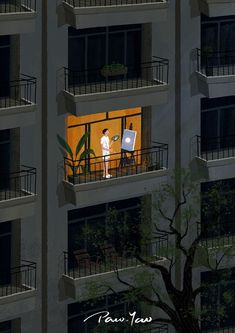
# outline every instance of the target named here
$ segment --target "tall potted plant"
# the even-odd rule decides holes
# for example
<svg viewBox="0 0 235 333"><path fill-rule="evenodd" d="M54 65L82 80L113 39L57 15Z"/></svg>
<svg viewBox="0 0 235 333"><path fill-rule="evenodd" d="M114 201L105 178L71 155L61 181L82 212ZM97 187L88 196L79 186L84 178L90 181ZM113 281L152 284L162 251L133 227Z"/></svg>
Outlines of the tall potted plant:
<svg viewBox="0 0 235 333"><path fill-rule="evenodd" d="M95 156L95 153L93 149L84 147L89 135L88 131L79 139L76 146L75 153L73 153L73 151L71 147L66 140L64 140L58 133L57 135L57 139L60 145L60 149L64 157L69 157L66 161L66 166L68 166L72 172L72 175L68 175L68 179L72 179L72 182L74 182L74 178L80 174L87 172L86 163L83 166L81 163L86 160L88 159L89 155L91 155Z"/></svg>

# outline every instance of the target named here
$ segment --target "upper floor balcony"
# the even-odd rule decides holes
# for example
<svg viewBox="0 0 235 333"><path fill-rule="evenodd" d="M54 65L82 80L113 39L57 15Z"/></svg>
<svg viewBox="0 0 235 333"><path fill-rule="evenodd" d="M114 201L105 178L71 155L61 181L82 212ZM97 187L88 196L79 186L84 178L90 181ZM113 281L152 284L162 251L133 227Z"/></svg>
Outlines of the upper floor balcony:
<svg viewBox="0 0 235 333"><path fill-rule="evenodd" d="M117 110L141 106L157 105L166 103L168 96L168 84L169 60L157 57L153 57L152 62L146 62L136 65L128 66L121 64L116 64L106 65L101 68L94 70L75 71L64 67L64 94L67 112L77 116L98 113L113 110Z"/></svg>
<svg viewBox="0 0 235 333"><path fill-rule="evenodd" d="M36 170L35 168L22 165L18 171L0 175L0 222L7 221L33 215L34 211L36 196Z"/></svg>
<svg viewBox="0 0 235 333"><path fill-rule="evenodd" d="M235 155L235 135L219 137L208 138L204 138L196 135L196 144L197 148L196 157L196 161L203 174L210 180L225 179L234 177Z"/></svg>
<svg viewBox="0 0 235 333"><path fill-rule="evenodd" d="M112 176L111 178L104 177L104 157L100 156L74 161L66 157L64 159L64 181L63 181L66 200L78 207L82 207L105 202L124 199L129 197L140 196L152 192L158 187L159 183L165 180L168 166L168 144L160 143L155 142L152 147L131 151L133 152L121 151L120 153L110 154L109 165L109 171Z"/></svg>
<svg viewBox="0 0 235 333"><path fill-rule="evenodd" d="M107 289L107 283L119 292L125 290L125 286L119 283L118 282L116 272L118 270L120 275L125 279L131 281L136 272L143 269L143 264L138 260L138 256L149 262L154 262L166 260L168 249L168 234L159 234L153 241L139 246L132 244L117 248L113 245L106 242L99 244L101 245L96 244L97 248L95 253L91 253L86 249L78 249L72 253L64 252L64 272L63 277L67 296L76 299L86 298L86 284L94 281L103 283L103 289ZM102 286L101 288L99 297L102 295Z"/></svg>
<svg viewBox="0 0 235 333"><path fill-rule="evenodd" d="M0 83L0 129L14 128L33 124L35 121L36 99L36 78L27 75L21 74L19 79Z"/></svg>
<svg viewBox="0 0 235 333"><path fill-rule="evenodd" d="M168 0L64 0L62 3L61 12L63 8L62 19L61 17L62 22L79 29L104 26L118 25L142 23L148 23L152 22L163 21L167 19L168 4Z"/></svg>
<svg viewBox="0 0 235 333"><path fill-rule="evenodd" d="M25 33L33 32L35 28L36 8L36 0L0 0L0 35L7 35Z"/></svg>
<svg viewBox="0 0 235 333"><path fill-rule="evenodd" d="M226 16L228 16L235 11L235 1L233 0L196 0L198 1L199 11L203 14L209 17Z"/></svg>
<svg viewBox="0 0 235 333"><path fill-rule="evenodd" d="M4 275L1 271L0 290L0 320L11 317L16 317L23 313L27 311L32 311L35 305L36 279L36 263L24 260L23 260L20 266L10 268L10 272L6 271Z"/></svg>
<svg viewBox="0 0 235 333"><path fill-rule="evenodd" d="M235 51L222 51L216 52L208 50L208 51L197 49L197 70L196 70L198 85L198 89L200 93L209 98L223 97L227 96L231 96L235 94Z"/></svg>

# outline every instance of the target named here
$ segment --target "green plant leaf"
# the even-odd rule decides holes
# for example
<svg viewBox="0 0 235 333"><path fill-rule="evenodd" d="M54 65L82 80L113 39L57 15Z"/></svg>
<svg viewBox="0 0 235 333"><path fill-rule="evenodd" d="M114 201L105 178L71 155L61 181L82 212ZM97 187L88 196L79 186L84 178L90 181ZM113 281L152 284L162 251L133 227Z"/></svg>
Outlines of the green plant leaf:
<svg viewBox="0 0 235 333"><path fill-rule="evenodd" d="M57 138L59 143L66 152L68 153L72 160L73 160L73 153L71 148L67 142L58 134L57 133Z"/></svg>
<svg viewBox="0 0 235 333"><path fill-rule="evenodd" d="M87 133L84 134L78 142L76 148L75 156L77 160L77 156L84 145L89 135L88 131Z"/></svg>

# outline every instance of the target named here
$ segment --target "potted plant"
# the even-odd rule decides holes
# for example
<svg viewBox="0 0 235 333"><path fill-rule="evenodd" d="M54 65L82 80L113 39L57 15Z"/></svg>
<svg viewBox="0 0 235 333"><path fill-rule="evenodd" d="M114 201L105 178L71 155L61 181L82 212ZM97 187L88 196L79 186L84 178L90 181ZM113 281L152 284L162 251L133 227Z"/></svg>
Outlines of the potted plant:
<svg viewBox="0 0 235 333"><path fill-rule="evenodd" d="M114 76L123 75L127 74L128 70L127 66L123 65L125 64L115 63L113 61L113 63L109 65L105 65L101 70L101 75L107 78L110 76Z"/></svg>
<svg viewBox="0 0 235 333"><path fill-rule="evenodd" d="M73 153L72 149L68 143L58 134L57 135L57 139L60 145L60 149L63 155L63 156L68 158L66 161L66 166L71 170L71 174L72 175L68 174L68 180L73 183L74 183L75 177L77 177L81 174L83 174L87 172L86 160L88 159L89 155L91 155L95 156L94 150L90 148L85 148L84 146L88 138L89 134L90 133L85 133L78 141L76 146L75 153ZM84 165L81 163L85 161ZM82 148L84 150L81 152Z"/></svg>

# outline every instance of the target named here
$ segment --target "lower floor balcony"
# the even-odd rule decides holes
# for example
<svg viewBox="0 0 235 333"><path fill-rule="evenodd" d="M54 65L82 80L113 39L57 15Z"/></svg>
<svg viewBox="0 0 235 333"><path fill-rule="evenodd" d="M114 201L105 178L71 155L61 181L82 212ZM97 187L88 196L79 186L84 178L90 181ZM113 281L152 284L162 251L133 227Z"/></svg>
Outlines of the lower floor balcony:
<svg viewBox="0 0 235 333"><path fill-rule="evenodd" d="M15 34L33 32L35 27L36 11L36 0L1 0L0 5L0 34L3 35Z"/></svg>
<svg viewBox="0 0 235 333"><path fill-rule="evenodd" d="M134 65L115 64L105 65L101 68L96 69L79 71L69 68L64 68L64 88L63 92L65 100L66 110L70 113L78 116L82 115L93 114L113 110L117 110L139 106L159 105L167 102L168 94L168 79L169 63L168 59L157 57L153 57L152 61Z"/></svg>
<svg viewBox="0 0 235 333"><path fill-rule="evenodd" d="M16 316L26 311L30 311L34 306L35 301L36 281L36 263L29 261L23 260L20 266L8 268L1 267L0 282L0 320L6 318L10 316Z"/></svg>
<svg viewBox="0 0 235 333"><path fill-rule="evenodd" d="M193 142L196 143L195 162L195 166L199 175L206 179L211 180L230 178L234 177L235 155L235 138L234 134L229 136L208 138L196 136L196 141Z"/></svg>
<svg viewBox="0 0 235 333"><path fill-rule="evenodd" d="M198 224L198 235L200 232L201 236L201 244L207 248L218 248L232 246L235 244L235 226L234 222L222 222L218 223L208 223Z"/></svg>
<svg viewBox="0 0 235 333"><path fill-rule="evenodd" d="M161 179L161 177L165 177L168 166L168 145L161 143L155 143L152 147L133 151L121 151L120 153L110 154L108 158L101 156L75 161L68 158L64 158L64 182L65 196L68 201L76 205L85 205L87 198L89 201L89 205L99 203L99 197L103 203L108 195L107 201L142 195L155 190ZM109 170L109 174L105 175L105 163L108 163ZM115 185L115 192L113 190Z"/></svg>
<svg viewBox="0 0 235 333"><path fill-rule="evenodd" d="M36 78L26 75L21 74L20 78L17 80L11 81L4 83L0 83L0 129L14 128L22 126L31 125L35 122L36 100Z"/></svg>
<svg viewBox="0 0 235 333"><path fill-rule="evenodd" d="M231 13L235 11L235 4L234 0L225 0L227 1L221 0L197 0L198 2L199 11L203 14L209 17L227 16L231 15Z"/></svg>
<svg viewBox="0 0 235 333"><path fill-rule="evenodd" d="M205 96L209 98L214 98L221 97L230 96L234 95L235 81L235 51L228 51L214 52L212 49L208 50L203 50L197 49L197 67L196 71L198 88L199 92Z"/></svg>
<svg viewBox="0 0 235 333"><path fill-rule="evenodd" d="M67 297L72 297L76 299L79 295L84 298L87 290L81 287L85 287L86 283L93 283L93 281L102 284L100 293L105 288L105 284L109 283L121 290L126 286L119 283L117 279L116 271L130 282L133 277L139 269L144 269L143 265L138 258L138 256L149 262L166 261L168 250L168 235L164 234L159 234L153 242L139 246L133 244L128 246L116 247L112 244L104 243L99 245L95 251L87 249L79 249L72 252L73 253L64 252L64 275L65 289L67 293Z"/></svg>
<svg viewBox="0 0 235 333"><path fill-rule="evenodd" d="M232 326L222 327L215 328L217 327L214 328L202 329L202 333L234 333L235 331L235 325Z"/></svg>
<svg viewBox="0 0 235 333"><path fill-rule="evenodd" d="M0 174L0 222L9 221L9 220L21 218L32 215L34 211L35 202L36 198L36 170L35 168L22 165L17 172L10 172L7 174Z"/></svg>
<svg viewBox="0 0 235 333"><path fill-rule="evenodd" d="M155 22L163 21L167 19L168 4L168 0L94 0L65 0L62 2L64 11L64 19L63 21L77 29L113 25L133 24Z"/></svg>

